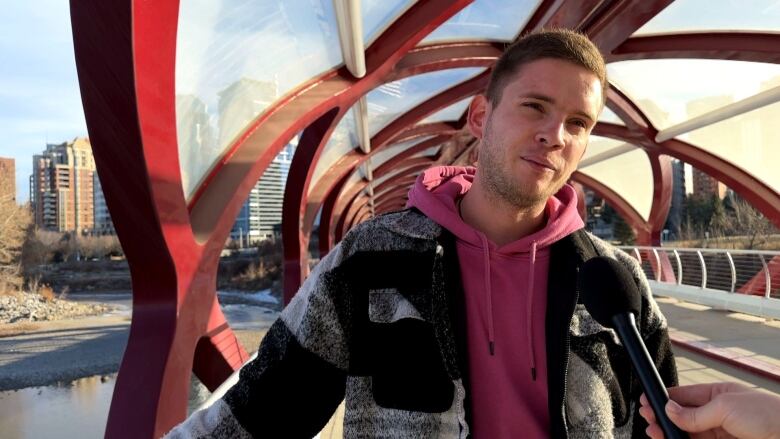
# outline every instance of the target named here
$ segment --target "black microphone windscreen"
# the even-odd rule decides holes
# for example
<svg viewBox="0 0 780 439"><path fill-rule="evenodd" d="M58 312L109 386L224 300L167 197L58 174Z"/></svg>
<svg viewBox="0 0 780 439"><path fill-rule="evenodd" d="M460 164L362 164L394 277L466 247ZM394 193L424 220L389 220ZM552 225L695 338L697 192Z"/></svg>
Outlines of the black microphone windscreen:
<svg viewBox="0 0 780 439"><path fill-rule="evenodd" d="M612 327L612 317L618 314L632 312L637 319L640 315L641 299L635 280L629 270L621 263L614 259L600 256L585 262L579 272L578 284L582 300L587 310L598 323L605 327Z"/></svg>

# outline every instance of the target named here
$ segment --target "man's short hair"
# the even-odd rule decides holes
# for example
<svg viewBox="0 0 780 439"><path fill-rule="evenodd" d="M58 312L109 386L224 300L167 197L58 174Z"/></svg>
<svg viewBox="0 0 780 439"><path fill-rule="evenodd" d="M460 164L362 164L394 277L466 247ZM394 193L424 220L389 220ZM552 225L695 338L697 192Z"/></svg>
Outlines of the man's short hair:
<svg viewBox="0 0 780 439"><path fill-rule="evenodd" d="M602 84L602 103L606 101L607 78L605 62L603 57L597 47L584 35L578 32L567 29L544 29L527 34L508 47L493 67L486 94L488 100L493 107L497 106L501 98L507 81L524 65L540 59L557 59L567 61L582 67L596 75Z"/></svg>

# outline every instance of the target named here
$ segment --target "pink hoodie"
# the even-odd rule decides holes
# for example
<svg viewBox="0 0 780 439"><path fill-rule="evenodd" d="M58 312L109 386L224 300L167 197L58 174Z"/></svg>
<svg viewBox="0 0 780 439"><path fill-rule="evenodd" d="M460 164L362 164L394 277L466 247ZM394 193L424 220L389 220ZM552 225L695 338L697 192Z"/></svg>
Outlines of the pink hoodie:
<svg viewBox="0 0 780 439"><path fill-rule="evenodd" d="M545 329L545 318L547 299L547 283L551 244L584 226L577 210L577 198L574 189L567 185L548 201L546 208L546 226L540 231L500 247L488 240L484 234L465 223L460 217L456 201L470 189L477 168L444 166L428 169L419 177L409 194L409 204L454 234L465 295L466 326L472 421L472 434L475 439L484 438L549 437Z"/></svg>

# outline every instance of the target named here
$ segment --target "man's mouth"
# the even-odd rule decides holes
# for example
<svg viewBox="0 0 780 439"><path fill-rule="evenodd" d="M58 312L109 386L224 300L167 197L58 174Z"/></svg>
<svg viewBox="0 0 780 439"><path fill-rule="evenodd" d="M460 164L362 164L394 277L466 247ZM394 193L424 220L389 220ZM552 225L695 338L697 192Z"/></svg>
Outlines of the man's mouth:
<svg viewBox="0 0 780 439"><path fill-rule="evenodd" d="M537 157L522 157L522 159L526 161L539 167L545 168L550 170L554 172L557 171L557 167L551 162L543 158Z"/></svg>

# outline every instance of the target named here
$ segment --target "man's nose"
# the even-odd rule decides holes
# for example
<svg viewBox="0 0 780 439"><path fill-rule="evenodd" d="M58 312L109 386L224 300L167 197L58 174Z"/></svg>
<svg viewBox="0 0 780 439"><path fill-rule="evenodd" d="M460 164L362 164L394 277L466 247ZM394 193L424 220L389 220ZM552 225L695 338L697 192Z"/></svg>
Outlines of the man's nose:
<svg viewBox="0 0 780 439"><path fill-rule="evenodd" d="M547 147L556 148L564 146L565 132L565 121L551 118L540 126L535 139Z"/></svg>

